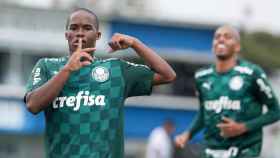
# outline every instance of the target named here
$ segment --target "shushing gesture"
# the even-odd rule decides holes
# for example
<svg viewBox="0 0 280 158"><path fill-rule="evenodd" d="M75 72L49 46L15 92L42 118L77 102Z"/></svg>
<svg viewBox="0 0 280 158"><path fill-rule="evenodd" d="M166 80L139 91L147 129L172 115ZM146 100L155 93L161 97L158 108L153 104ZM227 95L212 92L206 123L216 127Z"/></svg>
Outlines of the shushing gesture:
<svg viewBox="0 0 280 158"><path fill-rule="evenodd" d="M137 38L135 38L131 36L126 35L118 33L115 33L112 37L110 42L108 43L110 47L109 53L116 52L114 51L130 48L128 47L132 47L136 39Z"/></svg>
<svg viewBox="0 0 280 158"><path fill-rule="evenodd" d="M65 66L70 72L78 70L82 67L89 65L93 62L94 59L93 58L90 54L97 49L95 48L82 48L82 38L79 38L78 45L76 50L70 57L67 64Z"/></svg>

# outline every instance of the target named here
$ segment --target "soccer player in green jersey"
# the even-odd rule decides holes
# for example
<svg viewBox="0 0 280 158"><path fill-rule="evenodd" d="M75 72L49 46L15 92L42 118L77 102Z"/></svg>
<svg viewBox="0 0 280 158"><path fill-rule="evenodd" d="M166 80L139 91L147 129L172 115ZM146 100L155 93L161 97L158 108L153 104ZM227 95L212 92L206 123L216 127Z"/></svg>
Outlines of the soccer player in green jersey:
<svg viewBox="0 0 280 158"><path fill-rule="evenodd" d="M46 121L46 147L47 157L52 158L124 158L123 107L126 98L131 96L148 95L151 93L152 86L171 82L176 78L176 74L166 61L159 56L151 49L136 38L118 33L114 34L109 44L112 52L128 48L132 48L150 67L142 65L136 64L113 58L105 60L98 59L94 55L96 40L100 39L99 25L97 16L91 11L86 9L81 8L72 12L69 17L67 23L65 36L68 42L70 54L67 56L59 58L46 58L40 59L33 69L32 73L27 85L27 92L25 96L25 100L28 110L35 114L44 110Z"/></svg>
<svg viewBox="0 0 280 158"><path fill-rule="evenodd" d="M206 147L203 152L202 157L211 158L250 158L259 156L261 151L262 141L262 128L278 120L280 116L278 99L275 96L264 72L260 67L244 60L238 59L238 54L240 50L240 36L237 30L230 26L221 26L216 30L213 41L212 46L213 51L216 57L215 65L213 65L208 68L200 70L195 74L196 88L200 104L198 113L192 124L190 129L175 138L175 142L177 146L182 147L199 131L204 128L204 138ZM262 113L264 104L267 108L267 113Z"/></svg>

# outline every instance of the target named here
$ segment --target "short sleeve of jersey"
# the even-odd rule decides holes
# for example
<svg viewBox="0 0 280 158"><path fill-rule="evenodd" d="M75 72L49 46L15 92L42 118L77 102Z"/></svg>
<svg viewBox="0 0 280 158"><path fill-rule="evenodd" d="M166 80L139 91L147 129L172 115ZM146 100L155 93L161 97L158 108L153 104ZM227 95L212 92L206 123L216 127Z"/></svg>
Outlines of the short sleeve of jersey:
<svg viewBox="0 0 280 158"><path fill-rule="evenodd" d="M148 66L139 64L132 63L125 61L121 60L122 68L126 84L126 96L128 97L135 96L148 95L151 93L152 89L152 84L154 73Z"/></svg>
<svg viewBox="0 0 280 158"><path fill-rule="evenodd" d="M261 103L264 104L269 105L274 104L278 104L278 101L273 91L265 73L260 67L256 67L254 71L254 83L255 91L256 96Z"/></svg>
<svg viewBox="0 0 280 158"><path fill-rule="evenodd" d="M31 91L39 87L45 83L45 81L46 83L48 79L47 77L47 73L45 65L44 59L40 59L36 64L33 69L27 83L26 90L27 88L27 92Z"/></svg>

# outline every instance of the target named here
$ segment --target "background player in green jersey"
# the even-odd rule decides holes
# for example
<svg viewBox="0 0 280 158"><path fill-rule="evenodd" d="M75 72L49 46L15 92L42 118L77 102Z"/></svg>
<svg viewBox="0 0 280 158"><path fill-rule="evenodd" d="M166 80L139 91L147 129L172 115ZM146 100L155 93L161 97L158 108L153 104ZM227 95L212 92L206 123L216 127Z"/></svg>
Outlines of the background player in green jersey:
<svg viewBox="0 0 280 158"><path fill-rule="evenodd" d="M240 50L240 37L238 31L234 28L230 26L221 26L216 30L212 44L212 48L216 58L215 64L206 69L202 69L195 74L196 88L200 104L198 113L192 124L191 128L187 131L176 137L175 142L177 146L182 147L199 131L204 128L204 138L206 147L203 153L203 157L212 158L247 158L256 157L260 155L262 143L262 128L267 125L279 120L280 115L279 110L279 103L268 82L266 75L260 67L244 60L238 59L238 54ZM264 104L267 108L267 113L262 113Z"/></svg>
<svg viewBox="0 0 280 158"><path fill-rule="evenodd" d="M25 100L28 110L35 114L43 110L46 117L46 145L47 157L56 158L124 158L123 113L123 105L126 98L131 96L144 95L150 95L152 86L171 82L176 78L176 74L166 61L159 56L151 49L136 38L118 33L114 34L109 44L112 52L131 47L150 67L143 65L136 64L113 58L104 60L98 59L94 55L96 41L102 36L99 30L99 24L97 16L89 10L80 8L72 12L67 21L65 36L68 42L70 55L59 58L46 58L40 59L33 69L32 73L27 85L27 92L25 96Z"/></svg>

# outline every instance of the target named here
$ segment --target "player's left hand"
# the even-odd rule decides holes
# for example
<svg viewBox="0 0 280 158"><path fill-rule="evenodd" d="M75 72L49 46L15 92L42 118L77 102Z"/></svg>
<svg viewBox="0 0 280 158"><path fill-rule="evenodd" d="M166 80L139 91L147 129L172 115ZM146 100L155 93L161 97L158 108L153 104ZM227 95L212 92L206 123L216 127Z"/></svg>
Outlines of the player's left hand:
<svg viewBox="0 0 280 158"><path fill-rule="evenodd" d="M217 126L220 130L220 135L225 138L229 138L238 136L244 134L247 130L246 126L244 125L246 124L240 123L239 123L229 118L225 117L223 117L222 120L224 122L217 124Z"/></svg>
<svg viewBox="0 0 280 158"><path fill-rule="evenodd" d="M108 43L110 47L109 53L111 53L118 50L126 49L132 46L136 40L137 39L131 36L126 35L118 33L115 33L112 37L110 42Z"/></svg>

